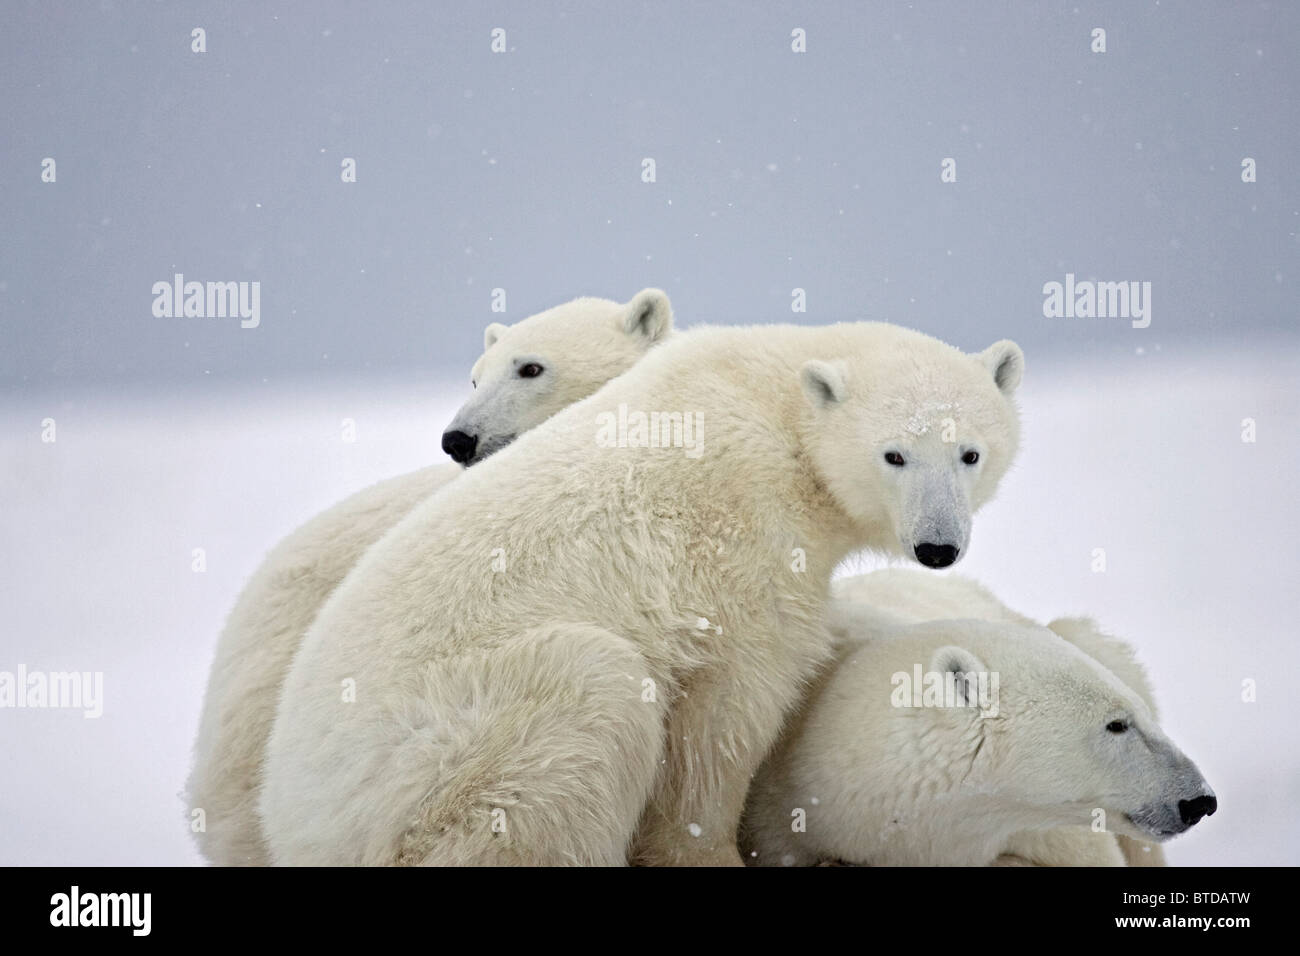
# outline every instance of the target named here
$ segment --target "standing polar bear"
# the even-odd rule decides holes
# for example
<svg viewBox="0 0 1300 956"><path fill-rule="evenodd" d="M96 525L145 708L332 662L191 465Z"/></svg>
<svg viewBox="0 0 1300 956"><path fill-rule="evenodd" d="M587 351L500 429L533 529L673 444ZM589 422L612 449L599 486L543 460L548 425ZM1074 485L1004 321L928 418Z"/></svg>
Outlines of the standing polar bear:
<svg viewBox="0 0 1300 956"><path fill-rule="evenodd" d="M369 551L324 605L288 673L267 752L261 812L273 858L288 864L624 863L631 846L641 863L740 863L735 835L749 781L805 684L830 652L824 614L831 571L850 551L870 546L938 565L956 560L968 545L970 515L990 498L1018 448L1018 422L1012 398L1024 363L1019 347L1004 341L973 357L920 333L876 322L824 327L702 328L678 335L597 393L555 416L424 502Z"/></svg>
<svg viewBox="0 0 1300 956"><path fill-rule="evenodd" d="M196 834L202 852L211 862L223 865L266 865L270 860L255 807L263 760L282 683L304 634L326 599L367 550L417 505L464 471L458 464L442 463L373 485L341 502L293 532L269 554L240 595L219 640L200 719L193 769L187 786L189 807L204 809L206 829ZM673 318L668 296L656 289L645 289L627 303L584 297L536 314L508 327L494 322L485 330L485 351L472 368L473 396L457 414L442 441L445 449L464 464L474 464L564 407L597 391L670 334Z"/></svg>
<svg viewBox="0 0 1300 956"><path fill-rule="evenodd" d="M1083 828L1101 819L1108 831L1141 841L1164 841L1214 812L1218 802L1197 768L1162 732L1143 698L1088 651L1109 651L1124 669L1136 668L1130 652L1101 636L1088 621L1063 622L1059 634L1010 612L976 586L958 580L935 587L906 572L886 572L881 581L867 574L839 591L885 598L892 592L902 605L986 606L985 617L912 622L857 601L836 603L830 626L844 638L839 658L816 686L754 780L747 803L742 843L757 865L804 865L830 860L872 865L991 865L1011 855L1028 862L1121 863L1109 833L1092 834Z"/></svg>

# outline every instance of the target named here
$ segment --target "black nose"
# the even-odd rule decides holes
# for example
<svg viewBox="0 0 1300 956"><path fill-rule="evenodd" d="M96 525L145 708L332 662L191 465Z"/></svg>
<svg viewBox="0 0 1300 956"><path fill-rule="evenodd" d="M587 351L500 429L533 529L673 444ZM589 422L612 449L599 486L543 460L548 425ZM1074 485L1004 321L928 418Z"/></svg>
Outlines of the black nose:
<svg viewBox="0 0 1300 956"><path fill-rule="evenodd" d="M1204 817L1214 814L1217 808L1217 798L1212 795L1203 795L1190 800L1180 800L1178 806L1182 822L1188 826L1194 825Z"/></svg>
<svg viewBox="0 0 1300 956"><path fill-rule="evenodd" d="M458 430L444 432L442 439L442 450L455 461L463 464L472 459L477 445L477 436L472 436Z"/></svg>
<svg viewBox="0 0 1300 956"><path fill-rule="evenodd" d="M915 546L915 554L918 561L927 567L936 568L947 567L955 562L960 550L954 545L939 545L928 543L923 543Z"/></svg>

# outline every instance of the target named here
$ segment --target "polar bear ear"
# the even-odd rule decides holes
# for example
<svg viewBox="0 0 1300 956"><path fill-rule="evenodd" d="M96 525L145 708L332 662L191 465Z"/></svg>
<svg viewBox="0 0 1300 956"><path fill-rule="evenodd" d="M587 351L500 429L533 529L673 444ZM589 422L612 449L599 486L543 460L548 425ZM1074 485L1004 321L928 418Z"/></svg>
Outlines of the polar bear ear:
<svg viewBox="0 0 1300 956"><path fill-rule="evenodd" d="M998 388L1005 394L1010 395L1018 388L1022 378L1024 366L1023 352L1017 344L1010 340L1000 340L979 354L979 359L991 373Z"/></svg>
<svg viewBox="0 0 1300 956"><path fill-rule="evenodd" d="M955 675L953 682L958 697L957 704L973 707L979 706L978 687L965 679L966 674L987 674L987 669L981 660L969 651L963 648L949 645L940 648L934 652L929 668L929 672L943 675L946 688L949 674Z"/></svg>
<svg viewBox="0 0 1300 956"><path fill-rule="evenodd" d="M801 386L810 403L816 408L823 408L842 402L848 394L844 367L842 363L817 360L810 360L801 367L799 374Z"/></svg>
<svg viewBox="0 0 1300 956"><path fill-rule="evenodd" d="M484 350L491 348L502 336L508 330L508 326L500 323L491 323L486 327L484 335Z"/></svg>
<svg viewBox="0 0 1300 956"><path fill-rule="evenodd" d="M668 297L663 291L655 288L647 288L638 293L628 304L623 315L623 328L626 333L641 336L649 343L657 342L671 330L673 325L673 313Z"/></svg>

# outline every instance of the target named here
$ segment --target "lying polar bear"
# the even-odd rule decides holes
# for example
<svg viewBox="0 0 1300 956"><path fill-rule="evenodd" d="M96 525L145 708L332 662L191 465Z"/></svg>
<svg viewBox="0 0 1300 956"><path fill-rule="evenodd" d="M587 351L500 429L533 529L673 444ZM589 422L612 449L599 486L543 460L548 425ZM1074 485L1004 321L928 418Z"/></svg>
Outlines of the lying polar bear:
<svg viewBox="0 0 1300 956"><path fill-rule="evenodd" d="M1017 863L1104 865L1163 862L1143 849L1143 841L1164 841L1215 811L1218 801L1198 770L1160 731L1147 699L1145 680L1127 645L1101 634L1089 620L1061 620L1045 628L1010 610L973 582L892 569L837 582L830 626L842 642L838 659L813 692L755 778L748 797L741 846L755 865L800 865L832 860L875 865L983 865ZM951 700L930 696L916 681L917 672L952 679ZM1092 822L1104 822L1105 832L1092 833Z"/></svg>
<svg viewBox="0 0 1300 956"><path fill-rule="evenodd" d="M257 569L236 602L217 646L195 745L195 763L188 784L188 806L204 811L206 830L196 833L201 852L213 863L224 865L265 865L270 863L255 806L264 755L282 683L302 637L327 598L368 549L422 501L464 472L460 465L444 462L364 489L309 521L280 543ZM470 371L475 394L457 414L443 438L444 449L461 463L472 466L563 408L591 394L630 367L671 333L673 318L668 297L658 289L645 289L627 303L583 297L527 318L509 327L494 322L485 329L485 351Z"/></svg>

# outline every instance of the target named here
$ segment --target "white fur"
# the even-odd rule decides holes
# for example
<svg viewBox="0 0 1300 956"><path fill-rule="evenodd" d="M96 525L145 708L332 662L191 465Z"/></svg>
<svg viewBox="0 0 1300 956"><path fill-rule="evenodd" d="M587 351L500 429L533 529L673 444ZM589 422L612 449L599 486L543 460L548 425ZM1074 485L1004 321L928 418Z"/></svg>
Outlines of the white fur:
<svg viewBox="0 0 1300 956"><path fill-rule="evenodd" d="M860 602L838 602L830 619L841 640L839 657L810 695L754 780L746 810L743 844L758 865L802 865L828 860L877 865L988 865L998 862L1119 864L1121 851L1112 841L1080 839L1076 828L1090 826L1099 807L1110 831L1140 840L1165 839L1181 827L1177 802L1212 793L1196 768L1162 733L1144 699L1094 657L1059 634L1012 613L975 584L947 577L939 586L920 574L895 571L846 582L837 592L875 600L893 589L906 607L910 594L934 589L936 606L971 607L986 617L914 622ZM917 664L925 671L997 672L996 716L982 716L978 707L899 707L893 674L912 675ZM1111 648L1090 624L1075 621L1062 630L1081 630L1081 643ZM806 813L806 832L794 831L792 812ZM1114 720L1126 721L1131 729L1118 735L1105 729ZM1136 668L1129 653L1118 658Z"/></svg>
<svg viewBox="0 0 1300 956"><path fill-rule="evenodd" d="M911 622L941 619L976 618L993 621L1008 620L1026 624L1038 623L1007 606L974 580L956 575L927 575L901 569L889 569L834 581L831 619L839 615L844 631L851 632L851 619L855 607L868 607L889 613ZM1056 831L1028 831L1014 835L1004 850L1006 858L1036 865L1094 866L1099 865L1165 866L1164 852L1158 844L1088 827L1071 827ZM1143 699L1155 719L1159 717L1149 679L1128 643L1102 632L1092 620L1081 618L1060 618L1048 623L1048 627L1108 668Z"/></svg>
<svg viewBox="0 0 1300 956"><path fill-rule="evenodd" d="M888 444L908 439L932 458L929 468L961 472L930 437L906 431L922 410L946 405L956 420L957 440L984 448L984 466L954 480L968 512L986 502L1016 451L1016 409L984 361L908 329L864 323L826 327L701 328L679 335L598 393L557 415L423 503L369 551L322 608L290 670L268 748L260 808L273 857L281 863L621 863L629 854L647 863L740 863L734 840L749 778L830 647L823 617L831 570L853 548L902 549L896 516L906 513L881 457ZM597 447L600 418L620 408L694 414L703 427L703 454L691 458L679 448ZM845 390L831 403L811 403L800 386L801 368L808 362L837 362ZM344 702L340 687L355 681L356 701Z"/></svg>
<svg viewBox="0 0 1300 956"><path fill-rule="evenodd" d="M449 461L374 485L344 500L295 531L268 555L239 596L218 642L195 744L195 762L188 784L189 807L204 809L206 829L195 836L207 859L219 865L264 865L270 861L255 808L263 758L284 676L306 630L324 602L365 551L421 502L463 471ZM524 319L514 326L488 326L486 351L473 368L479 388L456 420L473 420L494 443L518 435L623 372L672 331L672 311L665 293L647 288L625 304L585 297ZM524 354L547 364L544 380L513 380L505 373Z"/></svg>

